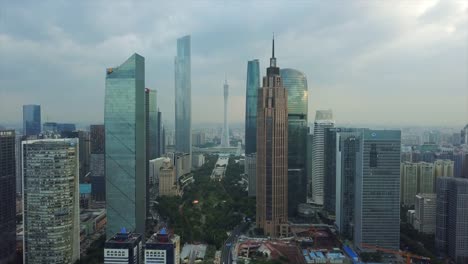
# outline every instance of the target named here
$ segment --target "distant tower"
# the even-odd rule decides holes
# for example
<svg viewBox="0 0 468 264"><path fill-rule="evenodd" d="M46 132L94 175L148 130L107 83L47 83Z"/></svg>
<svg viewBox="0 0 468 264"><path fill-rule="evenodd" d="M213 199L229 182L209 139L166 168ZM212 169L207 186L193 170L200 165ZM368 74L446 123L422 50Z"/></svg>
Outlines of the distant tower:
<svg viewBox="0 0 468 264"><path fill-rule="evenodd" d="M228 108L228 100L229 86L226 79L225 78L224 89L224 119L223 132L221 142L221 146L224 147L228 147L230 146L229 137L228 116L227 114Z"/></svg>
<svg viewBox="0 0 468 264"><path fill-rule="evenodd" d="M283 86L279 67L276 66L276 59L274 55L274 39L273 46L272 57L270 60L270 66L267 70L267 74L263 79L263 87L258 90L257 113L257 165L256 170L257 181L256 218L257 228L263 229L265 235L273 237L287 236L288 232L288 135L288 112L287 91Z"/></svg>

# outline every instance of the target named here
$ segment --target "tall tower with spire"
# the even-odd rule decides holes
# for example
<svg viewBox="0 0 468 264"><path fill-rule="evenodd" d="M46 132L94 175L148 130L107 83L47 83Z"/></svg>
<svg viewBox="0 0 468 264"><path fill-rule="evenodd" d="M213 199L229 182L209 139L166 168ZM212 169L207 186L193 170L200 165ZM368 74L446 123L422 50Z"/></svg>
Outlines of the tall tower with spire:
<svg viewBox="0 0 468 264"><path fill-rule="evenodd" d="M221 146L224 147L228 147L230 146L229 137L228 115L227 113L228 105L228 98L229 86L227 82L227 78L225 78L224 89L224 120L223 131L221 141Z"/></svg>
<svg viewBox="0 0 468 264"><path fill-rule="evenodd" d="M280 74L280 70L277 66L274 51L274 37L272 43L272 56L270 59L270 67L267 68L267 75L263 77L263 86L258 90L257 113L257 188L256 211L256 219L257 227L263 230L265 235L273 237L288 236L288 181L287 177L288 167L288 122L287 91L283 86Z"/></svg>

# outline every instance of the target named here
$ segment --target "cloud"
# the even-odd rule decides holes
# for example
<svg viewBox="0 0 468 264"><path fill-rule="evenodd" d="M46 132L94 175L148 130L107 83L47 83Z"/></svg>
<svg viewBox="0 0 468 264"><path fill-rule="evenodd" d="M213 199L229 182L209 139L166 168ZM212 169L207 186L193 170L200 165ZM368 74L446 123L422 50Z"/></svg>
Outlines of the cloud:
<svg viewBox="0 0 468 264"><path fill-rule="evenodd" d="M192 34L192 108L194 122L222 122L222 85L226 73L231 89L232 100L230 117L233 122L242 122L244 117L246 65L248 60L259 58L263 74L270 55L270 39L273 31L276 36L278 63L280 67L300 69L308 78L310 95L309 104L309 122L313 119L315 109L333 109L338 122L459 125L467 121L468 112L466 19L468 6L464 1L402 1L389 3L382 1L328 2L318 1L253 1L231 2L205 1L174 1L161 3L124 1L84 1L75 3L50 1L10 2L0 6L0 118L6 122L21 122L21 104L39 103L50 120L77 122L102 122L103 114L105 68L119 65L135 51L146 58L146 86L158 90L159 105L168 124L174 123L174 60L177 38L186 34Z"/></svg>

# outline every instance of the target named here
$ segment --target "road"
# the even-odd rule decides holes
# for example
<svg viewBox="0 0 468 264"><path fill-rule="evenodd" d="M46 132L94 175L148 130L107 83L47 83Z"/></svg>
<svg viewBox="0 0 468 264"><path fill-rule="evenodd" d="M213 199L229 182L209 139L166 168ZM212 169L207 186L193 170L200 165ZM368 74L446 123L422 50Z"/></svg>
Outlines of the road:
<svg viewBox="0 0 468 264"><path fill-rule="evenodd" d="M238 236L242 233L242 230L244 230L246 225L248 225L248 223L243 223L237 226L236 226L234 230L232 231L230 235L226 240L222 249L221 256L221 263L224 264L231 264L232 259L231 252L231 248L237 240Z"/></svg>

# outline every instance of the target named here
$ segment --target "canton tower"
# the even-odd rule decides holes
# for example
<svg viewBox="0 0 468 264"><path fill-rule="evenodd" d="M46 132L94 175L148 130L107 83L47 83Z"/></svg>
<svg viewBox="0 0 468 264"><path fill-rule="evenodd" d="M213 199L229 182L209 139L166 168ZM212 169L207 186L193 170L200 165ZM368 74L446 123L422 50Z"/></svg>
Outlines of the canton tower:
<svg viewBox="0 0 468 264"><path fill-rule="evenodd" d="M229 137L229 131L227 114L228 98L229 86L226 79L225 78L224 89L224 120L223 131L221 141L221 146L224 147L228 147L230 146Z"/></svg>

